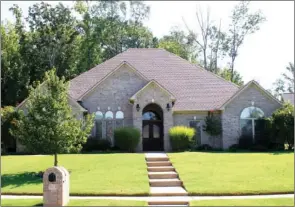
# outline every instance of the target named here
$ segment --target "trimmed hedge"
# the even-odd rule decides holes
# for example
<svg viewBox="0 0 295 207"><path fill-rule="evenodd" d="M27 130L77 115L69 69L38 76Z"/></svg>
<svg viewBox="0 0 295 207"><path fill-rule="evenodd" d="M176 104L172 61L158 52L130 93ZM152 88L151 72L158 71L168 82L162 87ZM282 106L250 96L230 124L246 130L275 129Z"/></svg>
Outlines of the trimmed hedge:
<svg viewBox="0 0 295 207"><path fill-rule="evenodd" d="M111 144L109 140L105 139L99 139L93 138L89 138L85 144L84 143L82 151L88 152L95 151L103 151L110 150L111 148Z"/></svg>
<svg viewBox="0 0 295 207"><path fill-rule="evenodd" d="M115 129L114 133L115 147L123 151L134 152L140 140L140 132L137 128L131 127L121 127L123 128L119 128Z"/></svg>
<svg viewBox="0 0 295 207"><path fill-rule="evenodd" d="M195 134L195 129L184 126L176 126L171 128L170 127L169 133L170 141L172 148L172 150L177 151L182 151L190 148L191 143L193 142L193 138Z"/></svg>

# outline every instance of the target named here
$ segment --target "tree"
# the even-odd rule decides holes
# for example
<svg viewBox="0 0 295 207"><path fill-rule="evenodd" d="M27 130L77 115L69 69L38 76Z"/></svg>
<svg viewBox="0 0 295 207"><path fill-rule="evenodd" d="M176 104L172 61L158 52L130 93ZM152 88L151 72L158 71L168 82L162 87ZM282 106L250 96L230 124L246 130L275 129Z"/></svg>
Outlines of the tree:
<svg viewBox="0 0 295 207"><path fill-rule="evenodd" d="M236 71L234 71L233 77L232 74L232 70L227 68L223 68L225 69L218 70L217 74L226 80L230 81L236 84L237 85L242 86L244 83L243 79L242 81L242 76Z"/></svg>
<svg viewBox="0 0 295 207"><path fill-rule="evenodd" d="M19 140L30 152L37 153L54 154L54 166L58 165L57 154L60 153L76 152L81 150L82 146L86 141L93 126L93 115L86 115L85 119L80 120L76 118L76 114L72 110L68 102L68 82L66 82L64 77L60 78L56 75L56 70L54 69L45 73L44 83L40 84L39 82L35 88L31 87L26 104L27 111L26 115L22 114L16 125L16 129L12 132Z"/></svg>
<svg viewBox="0 0 295 207"><path fill-rule="evenodd" d="M290 62L289 61L289 66L286 67L287 72L283 73L281 78L278 78L273 85L274 85L273 93L278 99L281 95L282 94L286 92L293 93L294 93L294 64Z"/></svg>
<svg viewBox="0 0 295 207"><path fill-rule="evenodd" d="M14 125L16 120L18 119L20 114L16 111L14 107L10 106L6 106L6 107L1 108L1 145L3 142L4 148L4 150L10 150L10 148L15 148L16 146L16 141L15 137L11 134L11 130L13 130L15 125Z"/></svg>
<svg viewBox="0 0 295 207"><path fill-rule="evenodd" d="M201 35L201 39L198 38L198 34L194 32L186 24L184 18L183 20L189 32L189 34L191 41L194 41L198 45L201 52L202 52L203 58L203 67L208 71L207 56L209 41L209 36L210 30L212 23L210 19L210 10L208 7L206 13L206 17L204 20L202 8L201 10L200 6L197 10L196 14L197 20Z"/></svg>
<svg viewBox="0 0 295 207"><path fill-rule="evenodd" d="M293 105L289 103L285 103L284 105L273 113L271 118L274 136L279 142L283 144L286 143L288 144L288 148L291 149L294 147L294 107Z"/></svg>
<svg viewBox="0 0 295 207"><path fill-rule="evenodd" d="M288 92L293 93L294 93L294 64L290 62L289 61L289 66L286 67L287 73L283 73L283 77L286 83L288 88L287 89Z"/></svg>
<svg viewBox="0 0 295 207"><path fill-rule="evenodd" d="M22 47L20 43L22 38L20 33L17 28L17 24L11 24L10 22L2 23L1 28L1 47L2 51L1 58L1 90L2 94L1 105L4 106L12 105L14 106L25 98L27 94L26 87L28 86L30 77L27 71L26 72L25 64L22 57L21 53L22 51Z"/></svg>
<svg viewBox="0 0 295 207"><path fill-rule="evenodd" d="M227 52L227 53L230 58L231 80L233 80L234 76L234 66L236 58L238 54L239 49L243 43L246 36L254 33L260 29L260 24L264 22L266 20L262 13L259 11L252 13L250 13L249 5L250 1L240 1L234 8L232 12L231 18L231 22L230 26L227 40L225 43L226 46L224 47Z"/></svg>
<svg viewBox="0 0 295 207"><path fill-rule="evenodd" d="M165 49L170 52L175 54L183 58L192 62L194 62L196 58L196 54L194 52L195 48L191 41L190 43L189 37L186 34L178 28L177 29L176 27L171 30L169 35L164 35L159 41L158 47L161 48Z"/></svg>

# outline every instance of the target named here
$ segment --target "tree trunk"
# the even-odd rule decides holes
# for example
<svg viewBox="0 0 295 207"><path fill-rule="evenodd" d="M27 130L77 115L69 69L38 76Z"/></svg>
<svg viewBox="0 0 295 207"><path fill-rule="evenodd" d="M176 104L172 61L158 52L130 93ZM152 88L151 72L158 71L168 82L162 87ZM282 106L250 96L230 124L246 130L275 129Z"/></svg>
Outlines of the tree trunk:
<svg viewBox="0 0 295 207"><path fill-rule="evenodd" d="M57 154L56 152L54 155L54 166L57 166L58 165Z"/></svg>

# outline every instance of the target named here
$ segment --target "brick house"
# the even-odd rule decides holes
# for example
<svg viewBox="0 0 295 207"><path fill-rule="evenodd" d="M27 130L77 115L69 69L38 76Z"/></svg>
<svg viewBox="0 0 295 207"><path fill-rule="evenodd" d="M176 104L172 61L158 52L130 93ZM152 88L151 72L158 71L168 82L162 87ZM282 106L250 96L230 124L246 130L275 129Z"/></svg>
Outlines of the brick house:
<svg viewBox="0 0 295 207"><path fill-rule="evenodd" d="M183 125L193 127L197 130L196 138L198 144L206 144L216 147L226 149L237 142L239 137L243 132L255 137L255 119L270 116L274 110L281 106L281 103L255 81L251 81L240 87L163 49L128 49L128 50L110 59L83 73L70 81L69 98L71 105L75 106L74 109L82 112L95 113L95 125L92 131L92 137L99 139L108 139L113 141L113 132L115 128L123 126L133 126L141 130L141 140L137 148L138 151L171 151L168 132L171 127L178 125ZM205 116L212 112L222 120L222 134L217 137L210 137L203 129Z"/></svg>

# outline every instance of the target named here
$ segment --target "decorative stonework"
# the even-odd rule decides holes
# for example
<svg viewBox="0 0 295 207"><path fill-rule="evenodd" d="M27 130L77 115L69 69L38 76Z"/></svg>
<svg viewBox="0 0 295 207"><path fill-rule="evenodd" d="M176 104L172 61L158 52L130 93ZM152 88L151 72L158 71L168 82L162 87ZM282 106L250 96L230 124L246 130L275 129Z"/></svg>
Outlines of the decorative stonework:
<svg viewBox="0 0 295 207"><path fill-rule="evenodd" d="M65 206L68 204L69 200L69 181L70 183L69 173L64 167L58 166L60 167L56 167L48 168L43 175L43 205L46 206Z"/></svg>

